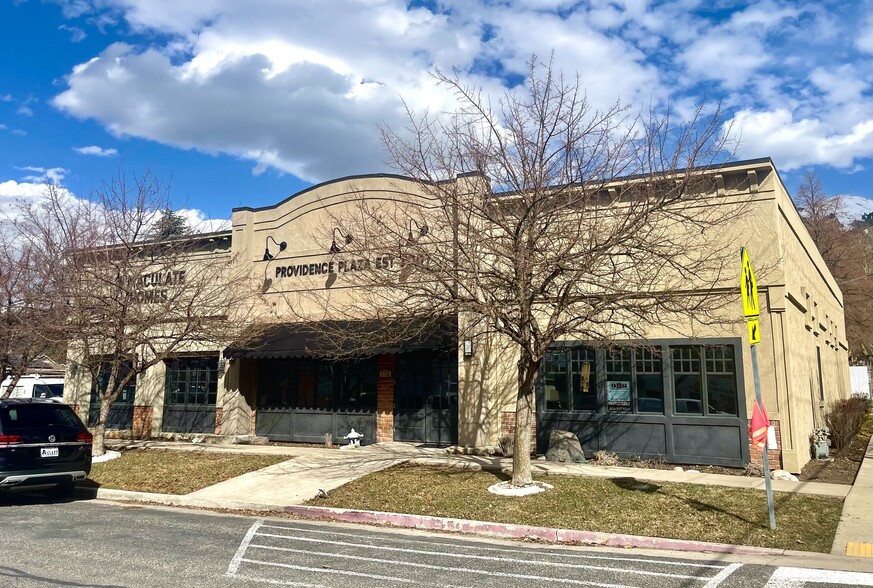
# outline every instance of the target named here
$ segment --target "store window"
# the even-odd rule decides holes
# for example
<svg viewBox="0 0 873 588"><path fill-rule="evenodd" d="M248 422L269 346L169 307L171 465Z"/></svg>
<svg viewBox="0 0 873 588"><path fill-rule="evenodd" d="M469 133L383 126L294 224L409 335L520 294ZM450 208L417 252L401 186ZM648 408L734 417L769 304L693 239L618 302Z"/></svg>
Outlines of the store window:
<svg viewBox="0 0 873 588"><path fill-rule="evenodd" d="M544 363L544 386L545 410L569 410L568 361L566 350L548 351Z"/></svg>
<svg viewBox="0 0 873 588"><path fill-rule="evenodd" d="M173 405L215 405L216 401L218 373L218 356L211 357L198 357L176 358L167 361L166 392L166 403Z"/></svg>
<svg viewBox="0 0 873 588"><path fill-rule="evenodd" d="M543 365L543 386L545 410L578 411L597 411L598 404L597 400L598 390L596 372L595 350L587 347L554 348L546 354Z"/></svg>
<svg viewBox="0 0 873 588"><path fill-rule="evenodd" d="M714 346L705 348L705 357L707 405L709 414L737 415L737 388L734 351L733 346Z"/></svg>
<svg viewBox="0 0 873 588"><path fill-rule="evenodd" d="M641 414L664 415L666 402L672 402L676 415L738 415L738 389L735 347L731 345L680 345L675 346L626 346L604 349L576 346L557 347L550 349L543 361L542 378L542 409L548 411L587 411L614 414ZM672 365L672 379L665 380L664 362L668 358Z"/></svg>
<svg viewBox="0 0 873 588"><path fill-rule="evenodd" d="M662 357L659 349L640 348L635 350L635 359L634 363L635 373L637 413L654 413L663 414L663 391Z"/></svg>
<svg viewBox="0 0 873 588"><path fill-rule="evenodd" d="M663 413L663 390L661 354L658 349L622 347L599 351L589 347L552 348L547 354L543 364L544 410L579 411L599 411L604 408L608 413ZM606 378L604 383L606 405L602 405L597 367L599 361Z"/></svg>
<svg viewBox="0 0 873 588"><path fill-rule="evenodd" d="M681 347L671 347L674 382L675 402L675 409L677 414L703 414L703 392L700 353L699 347L683 346Z"/></svg>
<svg viewBox="0 0 873 588"><path fill-rule="evenodd" d="M590 411L597 410L597 375L594 349L587 347L570 347L550 350L543 361L543 388L546 410L559 410Z"/></svg>
<svg viewBox="0 0 873 588"><path fill-rule="evenodd" d="M607 403L607 412L632 412L632 350L628 348L615 348L606 351L606 373L607 379L606 383Z"/></svg>
<svg viewBox="0 0 873 588"><path fill-rule="evenodd" d="M364 411L375 410L378 372L375 359L332 361L308 358L262 360L259 365L258 408L277 409L358 410Z"/></svg>
<svg viewBox="0 0 873 588"><path fill-rule="evenodd" d="M725 345L703 347L697 346L678 346L670 348L673 370L676 415L737 415L737 389L735 355L734 347Z"/></svg>
<svg viewBox="0 0 873 588"><path fill-rule="evenodd" d="M99 403L99 394L105 392L107 388L110 376L111 367L109 363L101 363L99 367L97 378L92 382L91 399L91 403ZM114 404L131 404L134 402L136 387L136 377L134 377L122 390L119 396L114 402ZM125 361L120 366L118 378L122 379L130 373L132 367L130 361Z"/></svg>
<svg viewBox="0 0 873 588"><path fill-rule="evenodd" d="M570 410L579 411L595 411L598 407L597 399L598 391L595 364L595 349L586 347L577 347L570 350L570 368L573 403Z"/></svg>

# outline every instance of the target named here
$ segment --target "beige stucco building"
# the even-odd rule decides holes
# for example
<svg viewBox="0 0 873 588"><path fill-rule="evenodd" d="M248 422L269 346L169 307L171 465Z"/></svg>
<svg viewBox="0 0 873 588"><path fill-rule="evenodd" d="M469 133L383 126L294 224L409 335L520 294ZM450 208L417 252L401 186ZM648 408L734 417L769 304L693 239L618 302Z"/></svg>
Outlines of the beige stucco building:
<svg viewBox="0 0 873 588"><path fill-rule="evenodd" d="M257 433L279 441L323 442L326 433L338 440L353 427L364 434L364 443L400 440L484 448L494 447L514 426L516 351L497 336L458 336L457 321L438 333L378 349L367 357L334 361L318 358L318 342L299 324L326 318L305 303L310 292L330 292L333 308L342 308L344 297L354 298L343 277L395 263L389 254L369 259L342 254L348 237L331 224L337 209L363 193L397 206L426 203L428 197L413 179L381 175L346 178L317 185L269 207L234 209L230 231L190 237L213 244L214 252L248 269L261 294L253 301L261 317L277 327L255 343L194 347L146 371L114 407L109 426L139 436ZM755 399L748 336L736 286L736 319L690 329L683 317L647 326L645 340L617 341L609 349L571 338L555 343L541 366L537 391L536 430L539 451L544 451L551 428L576 431L587 453L603 450L682 463L742 466L761 457L749 448L747 425ZM804 226L770 159L732 163L715 170L717 188L712 203L748 202L748 212L723 228L725 248L741 241L752 254L758 277L762 339L758 347L762 398L777 432L776 465L797 473L810 458L810 433L823 423L823 408L832 400L850 395L842 295ZM92 384L85 375L68 371L67 400L92 413ZM372 320L351 312L341 320ZM736 284L741 270L737 253Z"/></svg>

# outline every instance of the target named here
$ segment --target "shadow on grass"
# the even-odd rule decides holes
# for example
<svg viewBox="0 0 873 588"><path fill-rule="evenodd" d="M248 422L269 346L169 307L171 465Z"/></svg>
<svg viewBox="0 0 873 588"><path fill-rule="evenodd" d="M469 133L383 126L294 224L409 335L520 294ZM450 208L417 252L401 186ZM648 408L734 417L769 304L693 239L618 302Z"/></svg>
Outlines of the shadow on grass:
<svg viewBox="0 0 873 588"><path fill-rule="evenodd" d="M614 485L626 491L639 492L650 494L658 493L684 503L696 511L716 513L726 516L750 526L766 530L770 527L766 524L762 524L760 519L754 519L725 509L718 505L693 498L687 497L671 492L669 488L665 489L660 485L638 480L632 477L622 477L610 479ZM791 498L784 497L780 503Z"/></svg>
<svg viewBox="0 0 873 588"><path fill-rule="evenodd" d="M661 486L650 482L644 482L632 477L611 478L611 482L620 488L625 490L646 493L657 493L661 488Z"/></svg>

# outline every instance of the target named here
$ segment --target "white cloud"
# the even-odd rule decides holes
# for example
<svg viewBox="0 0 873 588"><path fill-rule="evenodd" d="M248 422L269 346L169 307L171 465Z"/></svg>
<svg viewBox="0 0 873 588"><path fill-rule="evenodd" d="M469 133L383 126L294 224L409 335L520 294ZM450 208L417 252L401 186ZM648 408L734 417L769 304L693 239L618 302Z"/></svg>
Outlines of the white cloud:
<svg viewBox="0 0 873 588"><path fill-rule="evenodd" d="M741 136L740 154L745 157L771 156L782 170L788 171L812 164L824 164L839 168L852 168L856 159L871 156L869 147L873 139L873 118L856 124L848 133L840 133L818 119L810 118L796 119L788 109L777 109L770 111L739 111L731 122Z"/></svg>
<svg viewBox="0 0 873 588"><path fill-rule="evenodd" d="M207 0L183 2L176 0L75 0L64 5L69 16L88 16L93 22L123 20L135 32L147 34L148 45L116 44L72 70L53 105L76 118L95 120L116 136L134 136L185 149L230 154L252 162L255 174L271 168L314 181L351 173L381 171L385 160L376 124L403 125L402 96L412 108L440 112L451 107L453 99L426 74L429 69L456 70L492 95L527 73L526 63L533 52L545 59L554 48L557 65L567 73L579 72L593 107L606 107L618 98L639 105L721 100L740 121L768 125L765 130L744 127L747 148L775 158L779 167L828 162L844 168L871 154L858 149L858 141L868 137L865 124L872 119L873 80L867 63L851 59L873 43L870 33L857 34L859 17L822 6L766 0L736 9L707 11L699 1L593 0L584 4L568 0L520 0L512 3L483 0L441 0L435 9L412 7L404 0L337 0L327 3L289 3L282 0ZM787 128L774 127L774 116Z"/></svg>
<svg viewBox="0 0 873 588"><path fill-rule="evenodd" d="M117 155L117 149L113 148L102 148L98 146L92 145L91 146L79 147L73 148L73 151L85 155L93 155L99 157L112 157Z"/></svg>
<svg viewBox="0 0 873 588"><path fill-rule="evenodd" d="M87 35L84 30L78 27L61 24L57 29L66 31L70 33L70 40L74 43L78 43L85 39Z"/></svg>
<svg viewBox="0 0 873 588"><path fill-rule="evenodd" d="M45 195L46 186L45 182L36 182L28 181L20 182L13 180L0 181L0 216L12 217L16 216L16 206L21 203L37 201ZM57 187L64 195L73 196L66 188Z"/></svg>
<svg viewBox="0 0 873 588"><path fill-rule="evenodd" d="M188 226L193 232L200 233L205 233L226 230L231 228L231 223L229 219L215 219L211 218L203 211L196 209L181 209L176 211L185 218Z"/></svg>
<svg viewBox="0 0 873 588"><path fill-rule="evenodd" d="M59 185L70 171L60 167L47 168L34 166L25 166L16 169L33 172L37 175L27 175L22 179L38 184L43 184L50 183Z"/></svg>
<svg viewBox="0 0 873 588"><path fill-rule="evenodd" d="M0 95L0 102L11 102L13 99L12 95L8 94L4 94L6 95Z"/></svg>
<svg viewBox="0 0 873 588"><path fill-rule="evenodd" d="M21 105L17 110L17 113L23 116L31 117L35 115L33 111L30 107L25 105Z"/></svg>
<svg viewBox="0 0 873 588"><path fill-rule="evenodd" d="M0 182L0 219L17 217L17 210L20 205L28 203L34 203L45 197L47 187L46 183L47 175L37 177L28 175L25 181L8 180ZM184 217L189 228L196 233L205 233L226 230L231 227L230 220L210 218L208 214L198 209L181 209L176 211ZM51 168L45 172L59 179L54 183L56 189L60 195L71 198L73 203L82 202L74 193L58 183L64 177L56 172L61 168ZM41 170L44 168L22 168L30 170ZM160 215L155 214L155 220Z"/></svg>

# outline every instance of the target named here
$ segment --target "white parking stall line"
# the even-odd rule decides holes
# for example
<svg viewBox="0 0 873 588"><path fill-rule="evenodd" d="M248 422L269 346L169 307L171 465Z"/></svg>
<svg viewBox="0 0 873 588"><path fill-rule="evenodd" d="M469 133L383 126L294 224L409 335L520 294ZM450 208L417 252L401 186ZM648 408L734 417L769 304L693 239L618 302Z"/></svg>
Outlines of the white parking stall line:
<svg viewBox="0 0 873 588"><path fill-rule="evenodd" d="M614 584L565 578L503 572L492 570L483 570L471 568L436 565L390 559L382 559L373 557L348 555L329 552L320 552L307 550L305 554L334 558L385 564L424 569L430 569L442 571L466 573L515 579L542 581L547 583L554 582L577 585L591 586L603 588L635 588L625 584ZM298 552L299 549L251 544L252 549L259 548L267 550L283 552Z"/></svg>
<svg viewBox="0 0 873 588"><path fill-rule="evenodd" d="M230 577L239 580L248 581L252 581L266 584L297 587L302 588L328 588L327 586L320 584L314 584L299 582L288 580L282 580L258 577L240 573L236 573Z"/></svg>
<svg viewBox="0 0 873 588"><path fill-rule="evenodd" d="M347 570L340 570L328 568L318 567L303 566L278 562L265 561L242 558L242 562L267 566L277 567L302 571L308 571L329 574L334 574L368 578L377 580L392 581L403 583L417 583L417 581L405 578L398 577L364 573Z"/></svg>
<svg viewBox="0 0 873 588"><path fill-rule="evenodd" d="M858 586L873 586L873 574L869 573L826 570L811 569L792 567L778 567L763 588L802 588L808 583L821 583Z"/></svg>
<svg viewBox="0 0 873 588"><path fill-rule="evenodd" d="M225 576L232 576L237 573L240 564L244 556L248 546L259 529L264 523L263 518L255 522L250 528L241 543L230 563Z"/></svg>
<svg viewBox="0 0 873 588"><path fill-rule="evenodd" d="M403 548L391 546L363 545L358 543L301 537L295 537L266 533L257 533L258 537L282 538L288 540L359 548L422 555L426 555L483 561L491 561L503 563L516 563L542 566L568 568L579 570L592 570L613 572L623 574L633 574L656 577L704 581L711 578L690 575L627 569L605 566L596 566L584 564L576 564L560 562L547 562L530 559L521 559L457 553L444 553L425 550ZM327 552L322 555L376 561L392 562L395 560L379 560L372 558L356 556L340 556ZM251 545L251 547L289 551L298 551L292 548L276 547L259 545ZM444 569L440 566L429 566L438 569ZM406 566L406 562L395 562ZM310 551L307 553L320 553Z"/></svg>
<svg viewBox="0 0 873 588"><path fill-rule="evenodd" d="M706 583L703 588L716 588L722 584L726 579L744 564L734 563L729 565Z"/></svg>
<svg viewBox="0 0 873 588"><path fill-rule="evenodd" d="M508 546L503 548L483 546L479 545L474 542L460 543L431 541L427 539L417 539L413 537L395 538L379 535L375 536L304 528L264 524L261 529L277 529L307 533L324 534L334 536L342 536L364 540L366 539L377 540L381 543L394 542L406 544L415 543L421 543L428 546L441 547L450 547L468 550L491 551L505 553L510 553L522 551ZM584 553L558 553L539 550L530 552L542 556L588 559L595 559L607 561L649 563L657 565L724 570L727 564L693 562L661 560L649 558L641 558L595 555ZM285 537L293 540L297 536L289 535ZM359 546L370 546L362 542Z"/></svg>

